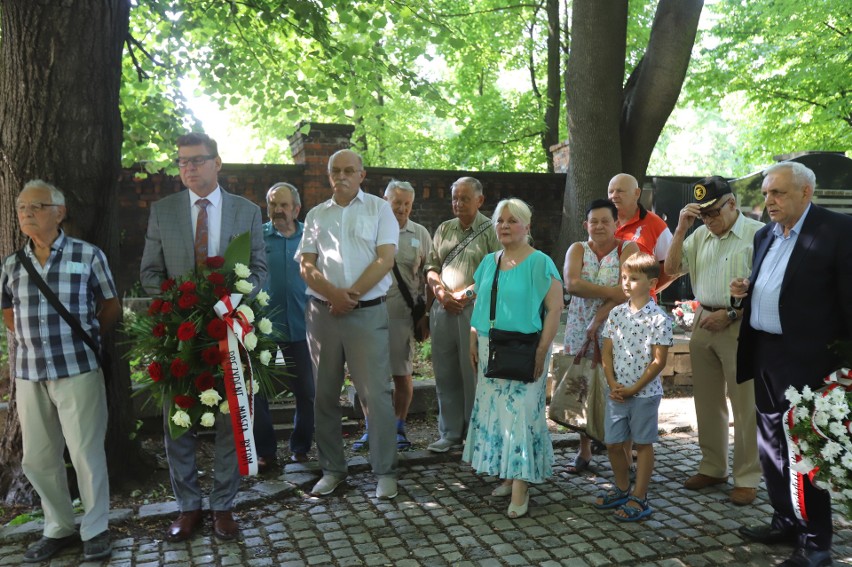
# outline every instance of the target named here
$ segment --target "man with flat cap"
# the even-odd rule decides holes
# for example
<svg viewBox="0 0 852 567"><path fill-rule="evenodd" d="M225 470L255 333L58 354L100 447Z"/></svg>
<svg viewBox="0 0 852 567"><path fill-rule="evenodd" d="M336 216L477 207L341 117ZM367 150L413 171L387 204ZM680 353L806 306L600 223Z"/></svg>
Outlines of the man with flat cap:
<svg viewBox="0 0 852 567"><path fill-rule="evenodd" d="M732 190L725 178L714 176L700 180L693 185L694 202L688 203L681 211L665 263L666 274L674 278L686 273L690 276L694 296L702 306L697 312L689 345L693 371L693 386L699 441L702 457L697 473L686 480L684 487L691 490L699 490L713 485L726 483L728 475L729 412L726 397L730 399L734 422L733 488L728 497L735 505L748 505L755 499L757 487L762 477L758 455L754 389L752 380L738 385L736 378L736 353L742 310L731 306L729 284L735 278L746 277L751 273L754 235L764 224L743 215L739 210ZM687 237L687 233L699 217L703 224Z"/></svg>

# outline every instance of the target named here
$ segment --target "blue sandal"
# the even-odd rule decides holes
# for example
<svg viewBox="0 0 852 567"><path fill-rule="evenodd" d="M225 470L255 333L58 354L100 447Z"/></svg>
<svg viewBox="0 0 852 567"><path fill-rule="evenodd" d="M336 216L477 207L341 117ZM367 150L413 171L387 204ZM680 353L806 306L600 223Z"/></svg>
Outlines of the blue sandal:
<svg viewBox="0 0 852 567"><path fill-rule="evenodd" d="M365 432L361 438L356 441L352 443L352 450L357 452L368 449L368 434Z"/></svg>
<svg viewBox="0 0 852 567"><path fill-rule="evenodd" d="M409 451L412 447L412 443L408 440L405 433L398 431L396 437L397 447L399 452Z"/></svg>
<svg viewBox="0 0 852 567"><path fill-rule="evenodd" d="M653 513L653 509L647 504L647 497L643 500L631 495L627 497L627 502L631 501L639 504L642 508L638 508L630 505L626 502L617 509L614 513L615 519L624 522L636 522L644 519L648 517ZM624 516L617 514L620 510L624 515Z"/></svg>
<svg viewBox="0 0 852 567"><path fill-rule="evenodd" d="M610 509L625 505L629 498L629 488L623 491L616 486L612 489L607 491L600 491L596 497L603 501L599 504L596 501L593 506L598 509Z"/></svg>

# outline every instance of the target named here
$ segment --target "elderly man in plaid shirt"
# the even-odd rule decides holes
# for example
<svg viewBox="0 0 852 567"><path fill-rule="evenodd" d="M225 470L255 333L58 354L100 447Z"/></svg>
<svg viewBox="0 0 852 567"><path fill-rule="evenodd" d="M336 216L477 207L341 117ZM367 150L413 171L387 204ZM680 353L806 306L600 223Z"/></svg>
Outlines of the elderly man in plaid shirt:
<svg viewBox="0 0 852 567"><path fill-rule="evenodd" d="M109 492L104 442L107 424L107 406L104 379L97 355L71 328L43 295L19 258L14 253L3 261L0 282L4 323L14 338L16 393L23 443L23 471L41 498L45 518L43 537L25 552L22 561L34 563L45 561L62 549L83 539L85 560L102 559L112 554L108 528ZM16 208L21 231L30 238L23 250L25 256L60 301L97 344L104 331L113 326L120 317L121 307L105 256L101 250L86 242L68 237L60 227L66 212L63 193L39 179L27 183L17 199ZM66 444L78 479L78 486L85 512L77 535L63 456Z"/></svg>

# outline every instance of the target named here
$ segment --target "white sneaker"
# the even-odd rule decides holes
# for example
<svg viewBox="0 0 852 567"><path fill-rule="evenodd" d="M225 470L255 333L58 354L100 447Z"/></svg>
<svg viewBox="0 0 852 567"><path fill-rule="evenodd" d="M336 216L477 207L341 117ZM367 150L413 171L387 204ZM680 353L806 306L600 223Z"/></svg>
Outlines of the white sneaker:
<svg viewBox="0 0 852 567"><path fill-rule="evenodd" d="M320 480L316 483L311 492L311 494L318 496L323 496L331 494L345 479L345 477L340 477L329 474L324 474Z"/></svg>
<svg viewBox="0 0 852 567"><path fill-rule="evenodd" d="M442 438L434 442L427 447L428 451L439 453L443 453L447 452L452 449L458 449L462 447L461 442Z"/></svg>
<svg viewBox="0 0 852 567"><path fill-rule="evenodd" d="M378 478L376 492L376 497L379 499L392 499L396 497L398 493L397 481L396 477L384 476Z"/></svg>

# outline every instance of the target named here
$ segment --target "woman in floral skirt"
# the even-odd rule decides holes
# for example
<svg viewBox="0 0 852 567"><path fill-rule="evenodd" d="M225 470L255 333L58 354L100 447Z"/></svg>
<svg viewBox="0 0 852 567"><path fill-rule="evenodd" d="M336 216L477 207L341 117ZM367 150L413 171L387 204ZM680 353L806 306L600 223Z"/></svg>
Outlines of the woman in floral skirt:
<svg viewBox="0 0 852 567"><path fill-rule="evenodd" d="M476 300L471 322L471 360L478 373L476 395L462 459L470 463L477 472L500 477L503 481L491 494L495 496L512 496L507 515L512 519L527 514L529 500L528 483L542 483L552 473L553 451L546 421L545 404L546 371L552 342L556 334L563 304L561 279L557 268L548 256L532 247L529 242L531 213L527 204L517 199L508 199L498 203L493 216L493 223L503 250L486 256L474 275ZM495 272L499 268L497 301L494 328L525 333L541 332L535 359L535 381L530 383L507 379L484 377L489 351L490 301Z"/></svg>

